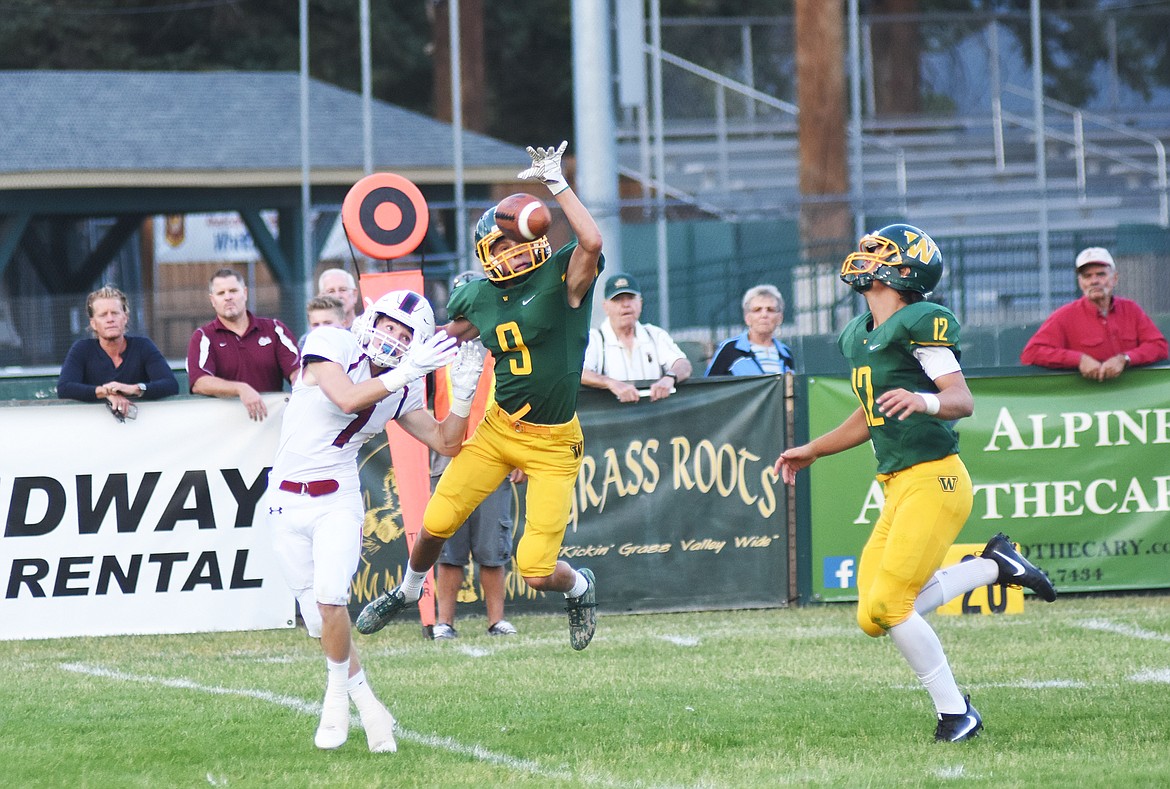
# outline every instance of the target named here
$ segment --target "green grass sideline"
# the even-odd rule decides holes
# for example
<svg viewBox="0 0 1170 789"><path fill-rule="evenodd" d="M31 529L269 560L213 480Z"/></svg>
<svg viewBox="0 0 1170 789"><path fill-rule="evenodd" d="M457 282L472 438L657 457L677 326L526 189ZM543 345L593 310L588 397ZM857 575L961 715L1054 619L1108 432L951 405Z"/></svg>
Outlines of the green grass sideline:
<svg viewBox="0 0 1170 789"><path fill-rule="evenodd" d="M933 715L927 696L887 639L871 640L857 630L848 604L783 610L606 616L602 605L598 635L587 651L571 651L563 617L517 616L520 636L490 639L478 619L460 620L460 639L442 644L422 641L417 623L396 623L372 637L356 637L374 687L400 721L399 753L371 755L356 724L346 745L334 753L317 752L311 744L325 671L318 647L300 631L289 631L0 642L0 757L5 785L16 787L486 787L640 787L899 786L1124 787L1170 786L1170 598L1162 596L1069 596L1049 606L1029 597L1022 616L933 618L960 683L985 717L986 732L971 744L934 744Z"/></svg>

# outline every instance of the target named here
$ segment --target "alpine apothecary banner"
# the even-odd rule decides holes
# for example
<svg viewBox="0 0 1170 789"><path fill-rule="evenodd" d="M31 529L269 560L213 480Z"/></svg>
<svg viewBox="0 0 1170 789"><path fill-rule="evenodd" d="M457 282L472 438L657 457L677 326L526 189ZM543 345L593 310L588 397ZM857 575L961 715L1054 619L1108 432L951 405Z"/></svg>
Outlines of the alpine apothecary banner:
<svg viewBox="0 0 1170 789"><path fill-rule="evenodd" d="M136 419L118 423L103 404L46 403L0 406L0 432L6 439L0 458L0 640L144 633L177 633L293 627L294 603L276 564L264 520L263 495L279 435L286 396L265 395L269 417L253 423L238 400L186 398L141 403Z"/></svg>
<svg viewBox="0 0 1170 789"><path fill-rule="evenodd" d="M958 541L983 544L999 530L1007 534L1030 560L1048 572L1058 592L1170 588L1170 369L1135 369L1110 382L1088 382L1075 373L968 379L975 401L975 416L959 421L960 451L974 482L974 509ZM812 540L812 588L814 599L836 600L856 599L856 560L883 503L881 486L874 480L875 462L868 445L818 461L811 469L809 508ZM811 436L834 427L858 405L847 380L816 377L809 380L807 405Z"/></svg>
<svg viewBox="0 0 1170 789"><path fill-rule="evenodd" d="M784 377L689 382L667 399L652 403L646 397L634 404L620 404L608 392L582 391L578 410L585 438L583 466L578 478L575 501L560 557L576 567L591 567L598 578L599 606L608 611L675 610L788 605L787 499L785 486L771 473L771 464L785 445ZM363 562L355 581L350 610L400 579L406 556L401 507L396 502L406 482L391 470L385 446L369 442L360 459L367 509ZM563 596L533 593L518 575L514 563L505 571L508 611L563 610ZM477 586L469 576L459 601L479 605ZM516 524L522 523L523 484L516 490Z"/></svg>

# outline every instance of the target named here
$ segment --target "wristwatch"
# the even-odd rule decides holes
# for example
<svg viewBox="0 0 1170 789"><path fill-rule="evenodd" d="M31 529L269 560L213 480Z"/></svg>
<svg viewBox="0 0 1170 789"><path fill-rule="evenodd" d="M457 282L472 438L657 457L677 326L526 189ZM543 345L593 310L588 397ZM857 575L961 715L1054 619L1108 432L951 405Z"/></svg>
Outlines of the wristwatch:
<svg viewBox="0 0 1170 789"><path fill-rule="evenodd" d="M140 394L143 395L146 393L147 387L147 383L140 383L136 384L140 391Z"/></svg>
<svg viewBox="0 0 1170 789"><path fill-rule="evenodd" d="M663 377L669 377L673 379L677 384L678 378L678 374L672 371L668 371L664 373Z"/></svg>

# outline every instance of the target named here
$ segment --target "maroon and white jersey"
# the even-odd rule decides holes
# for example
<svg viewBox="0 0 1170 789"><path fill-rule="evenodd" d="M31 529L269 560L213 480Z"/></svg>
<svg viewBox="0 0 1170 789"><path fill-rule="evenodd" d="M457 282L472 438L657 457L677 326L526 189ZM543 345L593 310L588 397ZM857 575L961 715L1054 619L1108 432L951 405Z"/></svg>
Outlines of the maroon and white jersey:
<svg viewBox="0 0 1170 789"><path fill-rule="evenodd" d="M293 387L289 403L284 412L280 442L269 480L269 487L274 488L282 481L306 482L331 479L339 482L341 491L359 490L357 459L359 448L371 438L384 432L387 423L411 411L425 407L425 382L420 379L356 414L346 414L327 397L316 384L305 384L302 376ZM309 364L317 357L340 364L355 384L371 378L368 358L362 354L352 333L339 327L320 326L307 336L302 353L302 364Z"/></svg>

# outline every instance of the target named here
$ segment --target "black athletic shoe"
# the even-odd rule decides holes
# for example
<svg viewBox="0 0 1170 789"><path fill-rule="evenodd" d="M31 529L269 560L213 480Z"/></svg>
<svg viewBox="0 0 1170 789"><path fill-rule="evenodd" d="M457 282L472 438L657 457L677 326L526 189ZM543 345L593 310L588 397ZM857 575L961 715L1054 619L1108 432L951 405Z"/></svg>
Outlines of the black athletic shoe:
<svg viewBox="0 0 1170 789"><path fill-rule="evenodd" d="M407 601L398 586L385 592L365 606L356 621L356 627L359 632L367 635L376 632L384 627L390 620L407 607Z"/></svg>
<svg viewBox="0 0 1170 789"><path fill-rule="evenodd" d="M962 742L974 738L983 727L982 719L977 710L971 705L969 696L965 697L966 709L964 713L952 714L938 714L938 721L935 734L935 740L942 742Z"/></svg>
<svg viewBox="0 0 1170 789"><path fill-rule="evenodd" d="M988 542L981 555L995 561L999 568L998 583L1025 587L1031 589L1044 601L1051 602L1056 599L1056 590L1046 574L1021 555L1006 535L999 533Z"/></svg>
<svg viewBox="0 0 1170 789"><path fill-rule="evenodd" d="M583 650L588 646L595 632L596 626L596 584L593 572L587 568L581 568L580 572L588 581L587 589L580 597L566 598L566 609L568 613L571 646L575 650Z"/></svg>

